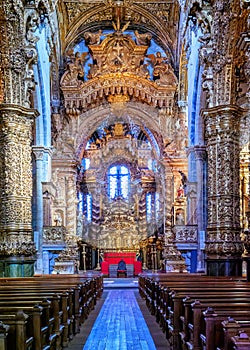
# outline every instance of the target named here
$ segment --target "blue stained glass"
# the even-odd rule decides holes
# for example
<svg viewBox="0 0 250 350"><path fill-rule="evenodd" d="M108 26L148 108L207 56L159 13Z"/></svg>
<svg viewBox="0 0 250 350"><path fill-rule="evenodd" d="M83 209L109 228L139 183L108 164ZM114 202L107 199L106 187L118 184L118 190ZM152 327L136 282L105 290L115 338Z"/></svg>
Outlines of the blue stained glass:
<svg viewBox="0 0 250 350"><path fill-rule="evenodd" d="M90 165L90 159L88 158L83 158L82 161L82 165L84 169L85 170L89 169Z"/></svg>
<svg viewBox="0 0 250 350"><path fill-rule="evenodd" d="M152 159L148 159L148 166L149 170L153 170L153 163Z"/></svg>
<svg viewBox="0 0 250 350"><path fill-rule="evenodd" d="M115 198L116 194L117 183L117 179L116 177L110 176L109 180L110 179L109 185L110 189L110 196L113 200Z"/></svg>
<svg viewBox="0 0 250 350"><path fill-rule="evenodd" d="M91 194L87 194L86 199L87 211L86 215L87 219L87 221L91 222L92 218L92 198Z"/></svg>
<svg viewBox="0 0 250 350"><path fill-rule="evenodd" d="M147 217L147 221L151 221L152 217L152 195L151 193L147 193L146 198L146 209Z"/></svg>
<svg viewBox="0 0 250 350"><path fill-rule="evenodd" d="M124 166L121 166L120 170L121 168L121 174L128 174L128 168Z"/></svg>
<svg viewBox="0 0 250 350"><path fill-rule="evenodd" d="M128 197L128 176L124 177L122 177L121 180L121 192L123 197L126 198Z"/></svg>
<svg viewBox="0 0 250 350"><path fill-rule="evenodd" d="M159 197L159 193L156 192L155 195L155 216L157 220L159 217L160 204Z"/></svg>
<svg viewBox="0 0 250 350"><path fill-rule="evenodd" d="M113 175L117 174L117 166L114 166L110 168L109 173Z"/></svg>
<svg viewBox="0 0 250 350"><path fill-rule="evenodd" d="M109 168L108 176L109 182L109 195L111 199L113 199L121 197L125 199L129 198L128 197L129 191L129 183L130 177L129 170L126 166L116 165Z"/></svg>

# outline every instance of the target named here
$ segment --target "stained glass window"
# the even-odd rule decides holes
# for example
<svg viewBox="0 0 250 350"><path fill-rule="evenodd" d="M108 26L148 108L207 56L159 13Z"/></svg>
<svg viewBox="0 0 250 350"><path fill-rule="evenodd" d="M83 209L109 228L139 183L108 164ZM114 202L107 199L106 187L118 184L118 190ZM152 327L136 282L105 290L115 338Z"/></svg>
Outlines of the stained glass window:
<svg viewBox="0 0 250 350"><path fill-rule="evenodd" d="M90 165L90 159L88 158L83 158L82 161L82 166L84 170L85 170L89 169Z"/></svg>
<svg viewBox="0 0 250 350"><path fill-rule="evenodd" d="M78 198L82 199L82 208L83 214L88 222L91 222L92 220L92 195L89 193L83 193L85 194L80 194L82 195Z"/></svg>
<svg viewBox="0 0 250 350"><path fill-rule="evenodd" d="M151 222L152 216L152 195L151 193L147 193L146 196L146 213L148 223L150 220Z"/></svg>
<svg viewBox="0 0 250 350"><path fill-rule="evenodd" d="M86 199L86 217L88 222L91 222L92 218L92 198L91 194L87 194Z"/></svg>
<svg viewBox="0 0 250 350"><path fill-rule="evenodd" d="M122 165L116 165L111 167L110 166L108 173L108 182L109 186L108 187L109 195L111 199L120 198L128 199L129 190L129 186L130 176L129 170L126 166Z"/></svg>
<svg viewBox="0 0 250 350"><path fill-rule="evenodd" d="M160 204L159 197L159 193L157 192L155 192L155 218L157 219L159 218Z"/></svg>

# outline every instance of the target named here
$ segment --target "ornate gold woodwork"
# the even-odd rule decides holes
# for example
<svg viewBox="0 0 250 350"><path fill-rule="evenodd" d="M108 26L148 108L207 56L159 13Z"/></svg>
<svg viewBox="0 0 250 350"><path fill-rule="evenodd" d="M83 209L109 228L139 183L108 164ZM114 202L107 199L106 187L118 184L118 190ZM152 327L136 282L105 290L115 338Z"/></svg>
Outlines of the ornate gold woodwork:
<svg viewBox="0 0 250 350"><path fill-rule="evenodd" d="M167 162L167 160L164 160L162 169L163 183L164 181L163 187L164 209L164 225L163 248L163 258L165 262L166 266L166 271L171 272L182 272L186 270L186 265L184 260L181 255L176 246L175 239L175 232L172 227L173 226L172 209L172 205L174 200L173 191L173 174L172 172L174 164L174 160L171 162Z"/></svg>
<svg viewBox="0 0 250 350"><path fill-rule="evenodd" d="M112 21L116 21L118 15L119 15L122 23L130 22L131 25L136 26L143 24L144 30L150 31L152 33L157 33L157 40L162 43L164 49L170 56L172 61L176 63L175 54L177 43L177 28L176 24L179 19L179 4L177 0L171 0L163 3L157 0L149 1L125 1L119 2L113 1L104 1L94 0L90 2L78 2L66 1L64 0L62 8L65 20L66 18L68 20L64 22L64 31L68 30L65 42L65 47L74 40L74 38L80 27L83 32L85 27L92 28L96 27L96 23L105 22L111 24Z"/></svg>
<svg viewBox="0 0 250 350"><path fill-rule="evenodd" d="M228 257L239 256L242 252L242 244L240 240L240 197L239 190L240 186L239 177L239 131L240 119L242 112L240 108L233 106L222 106L224 107L213 108L203 111L205 126L205 134L207 145L208 173L208 221L206 245L206 250L208 257Z"/></svg>
<svg viewBox="0 0 250 350"><path fill-rule="evenodd" d="M32 234L31 221L32 174L31 163L31 152L32 130L34 119L37 115L36 111L13 105L2 105L0 107L0 157L1 161L0 172L0 230L1 234L0 247L0 253L3 255L31 255L35 253Z"/></svg>
<svg viewBox="0 0 250 350"><path fill-rule="evenodd" d="M188 244L193 243L197 244L198 242L198 236L197 225L178 225L173 228L173 231L175 235L175 243L178 244Z"/></svg>
<svg viewBox="0 0 250 350"><path fill-rule="evenodd" d="M76 234L77 210L76 183L76 162L72 162L71 160L65 158L65 159L62 163L58 159L54 159L52 176L53 190L55 193L53 202L51 207L52 225L55 226L64 226L69 234Z"/></svg>
<svg viewBox="0 0 250 350"><path fill-rule="evenodd" d="M83 231L83 239L87 242L101 247L107 250L115 249L120 250L139 249L139 241L155 231L156 227L159 223L155 223L150 226L146 221L145 198L145 193L152 190L155 193L155 175L153 171L146 170L148 158L152 158L152 151L145 142L138 146L136 138L131 137L131 133L126 136L128 125L117 123L105 131L105 135L89 146L84 155L90 159L90 168L84 172L84 177L80 180L88 192L92 194L93 223L81 222L79 217L79 235L81 235L81 227ZM131 182L130 195L128 200L119 199L111 201L108 196L106 172L111 164L120 161L129 165L131 176ZM158 189L161 193L160 185Z"/></svg>
<svg viewBox="0 0 250 350"><path fill-rule="evenodd" d="M63 226L44 226L43 229L43 243L53 245L62 244L60 245L65 244L65 237L67 233L66 228Z"/></svg>
<svg viewBox="0 0 250 350"><path fill-rule="evenodd" d="M88 53L74 53L70 50L67 57L68 61L68 67L61 80L61 86L64 96L64 104L66 109L66 113L73 116L81 113L88 106L99 101L105 100L108 96L110 102L116 102L115 98L123 99L123 102L133 98L151 105L160 107L173 105L173 101L177 83L173 70L169 62L169 57L162 57L159 51L156 55L146 54L150 41L151 35L147 34L146 38L141 38L142 34L136 33L137 38L135 43L131 35L123 33L128 26L128 22L121 30L119 20L116 25L113 33L106 35L105 39L101 40L102 33L95 33L85 32L84 36L94 63L90 64L90 68L87 81L83 81L84 73L84 62ZM147 67L150 63L153 67L153 74L155 77L155 81L149 80L150 75ZM149 62L144 62L145 58L148 58ZM143 45L137 44L138 42L143 43ZM87 44L90 42L94 44Z"/></svg>
<svg viewBox="0 0 250 350"><path fill-rule="evenodd" d="M249 183L250 172L249 157L249 152L247 149L247 144L246 147L241 151L240 160L240 183L241 205L241 226L243 230L244 231L248 229L249 227L249 207L250 200L249 189L250 184Z"/></svg>
<svg viewBox="0 0 250 350"><path fill-rule="evenodd" d="M35 33L40 23L44 21L45 15L51 15L56 5L51 0L43 3L42 7L33 2L26 5L18 1L11 1L7 0L0 4L0 39L1 43L0 66L0 102L15 104L27 107L33 107L33 102L32 95L35 88L34 70L34 66L37 62L37 51L36 44L39 38ZM47 36L48 48L52 49L53 43L50 35L55 33L54 20L51 16L50 21L46 23L48 29Z"/></svg>

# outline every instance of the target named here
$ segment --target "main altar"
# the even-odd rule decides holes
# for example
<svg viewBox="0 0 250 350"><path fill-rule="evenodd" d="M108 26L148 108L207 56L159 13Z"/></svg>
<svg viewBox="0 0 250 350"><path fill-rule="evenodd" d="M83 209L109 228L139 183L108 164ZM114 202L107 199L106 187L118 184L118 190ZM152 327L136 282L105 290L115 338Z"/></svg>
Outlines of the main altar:
<svg viewBox="0 0 250 350"><path fill-rule="evenodd" d="M101 271L106 277L106 275L110 277L116 277L116 273L118 265L118 264L121 260L125 261L127 268L128 272L127 277L139 276L137 275L142 272L142 263L136 259L136 252L117 252L113 251L115 252L105 252L103 256L104 260L101 263Z"/></svg>

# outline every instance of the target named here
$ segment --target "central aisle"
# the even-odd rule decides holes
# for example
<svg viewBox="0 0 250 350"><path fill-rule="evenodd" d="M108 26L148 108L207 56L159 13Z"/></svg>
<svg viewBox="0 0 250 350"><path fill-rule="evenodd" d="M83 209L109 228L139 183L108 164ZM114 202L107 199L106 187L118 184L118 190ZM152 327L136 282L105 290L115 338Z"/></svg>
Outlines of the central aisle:
<svg viewBox="0 0 250 350"><path fill-rule="evenodd" d="M108 295L101 309L83 349L86 350L143 350L156 350L154 343L138 304L133 290L110 290Z"/></svg>

